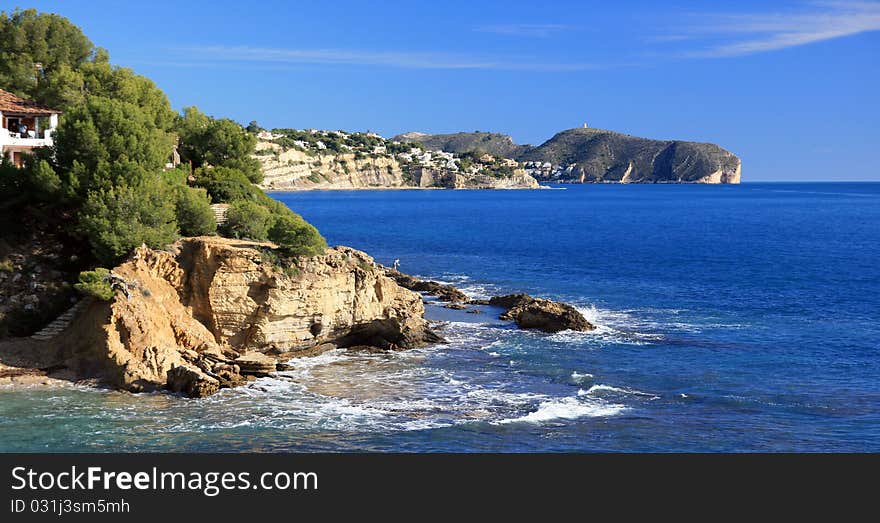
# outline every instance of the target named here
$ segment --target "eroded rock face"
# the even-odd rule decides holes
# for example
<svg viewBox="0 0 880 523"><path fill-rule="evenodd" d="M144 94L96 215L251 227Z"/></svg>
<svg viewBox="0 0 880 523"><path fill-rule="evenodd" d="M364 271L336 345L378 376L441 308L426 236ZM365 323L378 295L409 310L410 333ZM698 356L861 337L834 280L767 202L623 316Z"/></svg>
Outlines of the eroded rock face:
<svg viewBox="0 0 880 523"><path fill-rule="evenodd" d="M95 377L108 384L131 391L145 391L165 388L196 397L210 394L221 388L243 383L242 374L262 375L273 370L276 358L261 353L279 355L332 342L340 346L370 345L389 350L409 348L439 339L426 325L420 296L397 285L365 253L344 247L329 249L324 255L300 259L297 268L286 273L261 253L261 249L271 249L271 245L209 237L181 239L171 251L157 251L141 246L129 260L112 271L128 285L128 298L120 291L111 302L93 302L81 315L58 346L66 365L82 376Z"/></svg>
<svg viewBox="0 0 880 523"><path fill-rule="evenodd" d="M235 245L227 241L200 238L183 241L180 256L194 267L186 273L181 293L185 302L193 308L193 315L212 330L217 342L260 351L272 350L291 351L352 336L359 332L370 332L378 329L375 322L381 323L388 342L399 348L414 347L430 337L423 318L424 308L418 295L401 287L390 278L365 253L345 247L330 248L324 255L301 259L289 276L263 259L259 251L252 246Z"/></svg>
<svg viewBox="0 0 880 523"><path fill-rule="evenodd" d="M545 332L557 332L565 330L588 331L595 329L594 325L587 321L578 310L567 304L539 298L535 298L527 294L515 294L497 297L492 297L487 304L507 309L499 318L515 321L520 328L541 330Z"/></svg>

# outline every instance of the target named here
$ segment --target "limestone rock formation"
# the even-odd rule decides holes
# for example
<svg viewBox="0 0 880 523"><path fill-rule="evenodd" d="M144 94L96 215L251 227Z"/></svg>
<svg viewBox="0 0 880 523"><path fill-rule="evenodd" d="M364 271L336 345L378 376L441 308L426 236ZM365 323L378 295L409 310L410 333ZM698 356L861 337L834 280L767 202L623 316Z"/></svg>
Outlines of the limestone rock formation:
<svg viewBox="0 0 880 523"><path fill-rule="evenodd" d="M181 239L169 252L142 247L112 273L127 285L127 293L119 292L111 302L92 302L57 342L58 361L82 377L91 377L115 387L137 392L165 388L193 396L203 396L246 381L241 375L263 375L276 370L276 355L288 356L331 342L341 347L368 345L384 350L404 349L440 340L427 326L420 296L395 284L365 253L344 247L329 249L323 255L298 259L296 269L285 271L264 254L273 249L273 245L211 237Z"/></svg>
<svg viewBox="0 0 880 523"><path fill-rule="evenodd" d="M407 176L399 162L390 156L356 158L354 154L329 154L311 155L296 149L283 150L279 145L264 141L259 143L258 150L265 152L256 157L261 161L264 177L264 181L261 187L266 190L343 189L374 188L400 188L408 186Z"/></svg>
<svg viewBox="0 0 880 523"><path fill-rule="evenodd" d="M383 154L360 155L353 153L336 154L327 152L317 153L294 149L285 149L272 141L258 142L256 158L261 161L264 178L261 188L268 191L323 189L333 190L344 189L414 188L481 189L528 189L540 187L538 181L521 169L514 170L509 176L496 177L478 173L467 173L438 168L406 165L393 155Z"/></svg>
<svg viewBox="0 0 880 523"><path fill-rule="evenodd" d="M258 352L252 352L242 355L234 360L235 365L239 367L241 375L265 376L277 370L277 362L274 358Z"/></svg>

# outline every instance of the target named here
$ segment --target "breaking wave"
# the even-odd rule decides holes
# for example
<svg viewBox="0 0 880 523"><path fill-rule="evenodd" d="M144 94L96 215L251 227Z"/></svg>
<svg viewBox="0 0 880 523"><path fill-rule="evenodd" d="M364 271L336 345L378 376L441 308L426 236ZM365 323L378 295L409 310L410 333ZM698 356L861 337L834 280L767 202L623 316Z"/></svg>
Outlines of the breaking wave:
<svg viewBox="0 0 880 523"><path fill-rule="evenodd" d="M572 420L584 417L605 417L617 415L628 408L624 405L599 402L588 402L582 401L577 398L567 397L559 399L554 399L542 402L536 410L520 417L505 419L495 422L495 424L526 423L538 424L550 421L561 420Z"/></svg>

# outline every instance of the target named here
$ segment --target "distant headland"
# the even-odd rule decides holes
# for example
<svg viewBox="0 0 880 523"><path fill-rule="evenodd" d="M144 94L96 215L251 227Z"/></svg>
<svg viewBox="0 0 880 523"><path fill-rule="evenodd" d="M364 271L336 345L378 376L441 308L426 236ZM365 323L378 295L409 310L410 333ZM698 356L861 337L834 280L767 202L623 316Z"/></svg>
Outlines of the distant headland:
<svg viewBox="0 0 880 523"><path fill-rule="evenodd" d="M739 183L741 178L741 161L736 155L714 144L684 141L646 139L585 126L560 132L539 146L516 144L509 135L485 132L443 134L405 133L388 139L373 133L315 130L278 129L259 131L256 158L261 161L264 178L261 187L267 190L447 188L494 189L532 189L540 187L540 183Z"/></svg>

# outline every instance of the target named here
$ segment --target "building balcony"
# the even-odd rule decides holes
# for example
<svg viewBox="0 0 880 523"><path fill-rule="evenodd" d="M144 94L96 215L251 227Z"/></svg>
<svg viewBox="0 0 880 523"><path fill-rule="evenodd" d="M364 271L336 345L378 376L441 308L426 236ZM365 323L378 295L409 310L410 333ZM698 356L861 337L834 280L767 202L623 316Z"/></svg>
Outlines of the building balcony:
<svg viewBox="0 0 880 523"><path fill-rule="evenodd" d="M32 148L53 146L52 133L53 130L44 130L38 134L30 130L28 137L22 137L20 133L8 131L0 129L0 146L14 146Z"/></svg>

